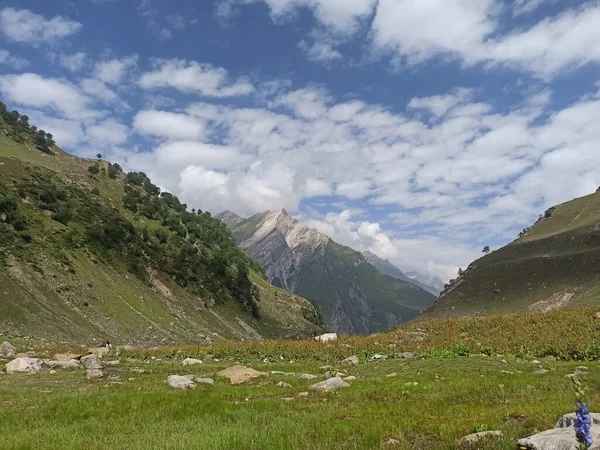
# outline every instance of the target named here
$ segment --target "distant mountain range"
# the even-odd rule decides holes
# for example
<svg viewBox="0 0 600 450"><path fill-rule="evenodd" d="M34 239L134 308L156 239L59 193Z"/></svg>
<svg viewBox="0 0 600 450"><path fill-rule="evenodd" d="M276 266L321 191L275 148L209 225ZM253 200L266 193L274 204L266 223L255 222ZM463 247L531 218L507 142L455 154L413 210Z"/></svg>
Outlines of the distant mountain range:
<svg viewBox="0 0 600 450"><path fill-rule="evenodd" d="M437 297L441 293L444 288L444 282L439 278L434 276L428 277L414 271L403 273L398 267L394 265L388 260L382 259L370 251L363 251L362 253L369 263L386 275L390 276L394 278L412 283L424 289Z"/></svg>
<svg viewBox="0 0 600 450"><path fill-rule="evenodd" d="M289 216L285 209L260 213L245 220L228 210L217 216L229 226L235 239L243 250L265 270L268 280L274 285L313 301L320 307L327 327L333 331L351 334L367 334L385 330L415 317L435 300L434 295L410 281L387 275L376 268L359 252L338 244L327 236Z"/></svg>
<svg viewBox="0 0 600 450"><path fill-rule="evenodd" d="M541 311L598 304L600 300L600 191L548 209L533 226L523 230L515 241L481 258L470 265L462 275L452 281L436 303L418 319L470 316L528 311Z"/></svg>

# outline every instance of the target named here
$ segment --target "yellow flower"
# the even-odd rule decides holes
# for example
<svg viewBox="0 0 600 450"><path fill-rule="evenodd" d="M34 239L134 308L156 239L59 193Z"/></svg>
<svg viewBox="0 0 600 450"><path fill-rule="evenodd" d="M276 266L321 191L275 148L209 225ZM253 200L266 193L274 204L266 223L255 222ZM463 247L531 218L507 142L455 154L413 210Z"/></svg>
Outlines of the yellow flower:
<svg viewBox="0 0 600 450"><path fill-rule="evenodd" d="M506 386L503 384L499 384L498 387L501 392L504 388Z"/></svg>

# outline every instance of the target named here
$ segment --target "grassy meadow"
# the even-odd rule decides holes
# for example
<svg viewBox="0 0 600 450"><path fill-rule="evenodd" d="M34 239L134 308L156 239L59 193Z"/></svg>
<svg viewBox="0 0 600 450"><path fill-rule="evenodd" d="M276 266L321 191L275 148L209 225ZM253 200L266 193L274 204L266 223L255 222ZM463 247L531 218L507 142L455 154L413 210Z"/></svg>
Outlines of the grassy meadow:
<svg viewBox="0 0 600 450"><path fill-rule="evenodd" d="M0 375L0 449L148 449L380 449L457 449L456 439L475 431L502 430L505 437L475 448L514 450L517 439L551 427L561 415L575 410L572 382L566 376L579 370L587 388L591 410L597 410L600 399L600 363L596 361L600 322L593 319L592 309L545 313L416 323L394 331L366 337L347 337L329 345L310 341L221 342L209 347L167 347L116 352L105 360L120 359L119 366L107 369L107 374L117 378L87 381L83 370L49 372L45 370L35 375ZM262 371L294 372L297 376L272 374L235 387L215 373L236 363L243 363ZM309 385L322 380L327 370L342 370L356 378L349 387L328 394L308 390ZM164 384L168 374L193 374L215 378L215 386L198 384L195 390L177 391ZM33 349L40 356L50 356L56 351L78 348L23 339L12 342L22 351ZM218 358L193 367L180 364L185 357L201 357L209 353ZM361 359L358 366L343 367L339 360L355 354ZM417 351L420 358L401 359L396 356L399 351ZM369 358L377 353L391 356L387 361L371 362ZM299 379L301 372L319 376L316 380ZM290 384L289 388L276 386L280 380ZM554 354L560 357L558 361L543 356Z"/></svg>

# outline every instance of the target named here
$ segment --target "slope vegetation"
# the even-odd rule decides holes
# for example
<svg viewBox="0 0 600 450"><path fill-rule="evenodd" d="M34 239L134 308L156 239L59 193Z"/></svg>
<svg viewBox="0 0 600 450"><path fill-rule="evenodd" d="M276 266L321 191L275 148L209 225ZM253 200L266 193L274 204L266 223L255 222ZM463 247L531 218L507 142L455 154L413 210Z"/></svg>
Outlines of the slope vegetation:
<svg viewBox="0 0 600 450"><path fill-rule="evenodd" d="M543 311L596 304L600 301L600 193L597 193L573 200L549 209L533 226L524 230L518 239L506 246L474 262L462 276L452 281L437 303L427 310L421 318L450 317L488 314L498 312Z"/></svg>
<svg viewBox="0 0 600 450"><path fill-rule="evenodd" d="M237 246L228 229L219 221L200 211L191 213L175 196L159 190L143 173L124 174L118 164L81 159L61 151L47 134L30 126L26 117L0 110L0 312L0 332L63 340L86 340L106 338L133 343L209 342L216 337L239 338L294 337L311 335L321 330L317 311L309 302L270 285L259 268Z"/></svg>

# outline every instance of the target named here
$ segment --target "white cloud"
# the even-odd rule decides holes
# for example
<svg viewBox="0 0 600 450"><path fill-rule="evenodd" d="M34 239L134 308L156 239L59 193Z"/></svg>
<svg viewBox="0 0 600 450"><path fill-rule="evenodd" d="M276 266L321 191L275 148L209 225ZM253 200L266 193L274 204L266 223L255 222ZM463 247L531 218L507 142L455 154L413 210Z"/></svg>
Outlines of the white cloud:
<svg viewBox="0 0 600 450"><path fill-rule="evenodd" d="M58 61L61 66L65 68L71 72L75 72L79 71L85 67L86 63L87 57L86 53L82 52L78 52L73 54L66 54L64 53L59 55L59 59Z"/></svg>
<svg viewBox="0 0 600 450"><path fill-rule="evenodd" d="M254 86L246 79L231 80L227 70L207 64L201 64L197 62L177 59L159 59L154 61L154 71L144 73L139 80L139 84L142 88L147 89L170 87L186 93L194 92L205 96L216 97L228 97L248 95L254 91Z"/></svg>
<svg viewBox="0 0 600 450"><path fill-rule="evenodd" d="M108 119L92 125L91 125L86 128L86 138L93 142L98 147L117 145L127 142L129 133L128 127L121 123L113 119Z"/></svg>
<svg viewBox="0 0 600 450"><path fill-rule="evenodd" d="M86 78L80 81L80 85L82 92L98 100L108 104L115 103L120 101L120 97L112 90L108 87L102 81L95 79L90 78Z"/></svg>
<svg viewBox="0 0 600 450"><path fill-rule="evenodd" d="M454 90L452 93L444 95L439 95L423 98L415 98L411 99L408 105L408 109L423 109L427 110L437 118L444 115L456 106L469 100L472 95L472 90L461 88Z"/></svg>
<svg viewBox="0 0 600 450"><path fill-rule="evenodd" d="M366 197L370 192L372 184L370 181L364 180L359 180L355 181L344 182L339 184L336 189L336 194L343 196L349 199L360 199Z"/></svg>
<svg viewBox="0 0 600 450"><path fill-rule="evenodd" d="M236 149L232 147L207 144L195 141L175 141L161 144L154 152L154 156L159 167L170 168L175 168L180 170L188 166L201 166L207 169L225 169L242 166L249 162L248 158Z"/></svg>
<svg viewBox="0 0 600 450"><path fill-rule="evenodd" d="M120 59L116 58L100 62L96 64L94 72L94 77L105 83L110 84L119 84L129 74L127 73L137 66L138 55L132 55Z"/></svg>
<svg viewBox="0 0 600 450"><path fill-rule="evenodd" d="M201 139L205 138L205 126L203 121L185 114L181 114L155 110L144 110L137 113L134 119L134 128L140 134L170 139L190 140Z"/></svg>
<svg viewBox="0 0 600 450"><path fill-rule="evenodd" d="M28 60L19 56L12 55L11 53L6 50L0 49L0 64L5 64L10 66L17 70L22 69L26 67L30 64Z"/></svg>
<svg viewBox="0 0 600 450"><path fill-rule="evenodd" d="M42 43L48 43L62 39L79 31L82 27L81 23L58 16L49 19L25 9L7 8L0 10L0 30L9 40L28 43L36 45Z"/></svg>

